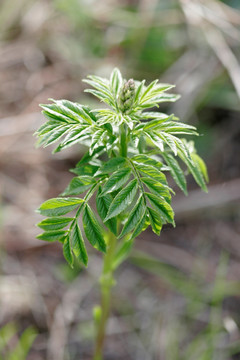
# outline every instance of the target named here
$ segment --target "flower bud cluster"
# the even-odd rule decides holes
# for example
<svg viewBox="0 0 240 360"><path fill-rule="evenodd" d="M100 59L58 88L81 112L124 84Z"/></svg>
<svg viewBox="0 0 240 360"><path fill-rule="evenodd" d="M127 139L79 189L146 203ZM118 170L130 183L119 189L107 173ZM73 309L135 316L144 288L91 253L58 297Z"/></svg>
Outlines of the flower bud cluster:
<svg viewBox="0 0 240 360"><path fill-rule="evenodd" d="M120 91L119 100L119 106L120 110L124 113L128 112L132 107L134 101L135 95L135 83L133 79L129 79L127 82L126 80Z"/></svg>

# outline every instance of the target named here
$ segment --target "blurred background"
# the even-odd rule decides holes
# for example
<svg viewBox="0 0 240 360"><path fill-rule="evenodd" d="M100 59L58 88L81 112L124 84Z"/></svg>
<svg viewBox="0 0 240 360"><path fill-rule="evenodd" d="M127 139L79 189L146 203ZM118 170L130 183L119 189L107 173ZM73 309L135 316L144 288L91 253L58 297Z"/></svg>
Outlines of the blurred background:
<svg viewBox="0 0 240 360"><path fill-rule="evenodd" d="M47 102L48 98L65 99L95 106L94 98L82 92L86 86L80 81L90 73L108 77L113 67L119 67L125 78L145 79L149 82L156 78L163 82L176 84L176 91L182 98L172 106L161 106L161 111L173 112L184 121L196 125L201 135L196 140L196 147L208 166L210 181L208 194L202 193L189 175L188 182L189 194L186 198L177 190L172 204L176 214L177 228L165 227L159 238L149 230L139 237L128 261L121 266L116 274L118 286L114 288L112 311L108 328L104 360L111 360L227 360L240 359L240 84L240 0L104 0L25 0L17 1L1 0L0 7L0 235L0 360L60 360L91 359L93 339L92 308L99 300L97 277L101 268L101 255L89 248L90 260L88 269L70 269L63 258L60 244L45 243L34 238L40 231L34 226L41 218L35 211L41 202L62 192L73 175L68 171L80 158L85 150L78 146L53 156L50 149L35 149L34 131L44 122L38 104Z"/></svg>

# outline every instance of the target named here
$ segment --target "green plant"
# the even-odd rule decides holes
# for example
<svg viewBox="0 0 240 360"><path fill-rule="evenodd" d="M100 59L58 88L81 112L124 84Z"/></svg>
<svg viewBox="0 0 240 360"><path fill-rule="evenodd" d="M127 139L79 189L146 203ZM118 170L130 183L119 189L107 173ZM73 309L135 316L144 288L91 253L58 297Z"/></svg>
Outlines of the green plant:
<svg viewBox="0 0 240 360"><path fill-rule="evenodd" d="M153 231L159 235L163 225L169 223L175 226L173 210L171 206L171 195L173 191L169 186L164 172L169 172L182 191L187 194L185 174L180 166L179 160L193 176L201 188L206 192L207 171L204 162L196 153L193 142L180 139L178 135L197 135L196 128L180 122L176 116L146 110L166 101L174 102L178 99L178 95L165 93L174 86L166 84L161 84L156 80L146 87L145 81L124 80L119 70L114 69L109 80L95 76L89 76L85 82L95 88L86 90L108 105L108 108L93 110L85 106L65 100L53 100L53 104L41 105L44 115L48 120L37 132L39 146L47 146L61 140L54 152L60 151L76 143L84 144L89 148L72 172L76 174L60 197L48 200L40 206L39 212L47 218L37 225L45 231L37 238L48 241L60 241L63 245L63 254L72 267L76 258L87 267L88 257L81 229L83 227L86 238L94 248L104 253L104 261L102 274L100 278L101 292L101 306L94 308L94 314L97 332L94 360L101 360L106 324L109 313L111 288L114 284L113 272L127 257L131 249L134 239L150 225ZM91 207L90 200L95 195L97 212ZM64 216L74 210L76 214L69 217ZM86 193L82 198L77 196Z"/></svg>
<svg viewBox="0 0 240 360"><path fill-rule="evenodd" d="M30 349L37 335L35 329L29 327L23 331L22 335L18 335L18 331L17 326L13 323L8 323L1 328L0 329L0 360L25 360Z"/></svg>

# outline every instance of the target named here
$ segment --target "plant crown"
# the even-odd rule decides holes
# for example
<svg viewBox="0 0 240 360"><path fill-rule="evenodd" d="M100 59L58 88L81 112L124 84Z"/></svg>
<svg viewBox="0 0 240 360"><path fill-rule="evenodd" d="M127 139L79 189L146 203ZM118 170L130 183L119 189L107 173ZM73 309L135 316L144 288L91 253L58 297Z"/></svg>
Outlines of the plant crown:
<svg viewBox="0 0 240 360"><path fill-rule="evenodd" d="M109 80L96 76L90 76L84 81L94 89L85 89L107 105L105 108L92 110L87 106L65 100L52 100L51 104L40 105L47 120L36 132L38 139L37 145L45 147L60 141L54 152L58 152L78 143L86 145L88 150L72 171L76 175L59 197L48 200L42 204L38 210L46 218L37 225L45 231L37 237L46 241L60 241L63 245L63 254L72 267L76 259L87 267L88 259L84 238L95 248L105 254L107 247L105 234L107 230L120 239L115 258L116 267L126 257L135 238L149 226L159 235L163 225L169 223L175 226L173 210L171 206L171 196L175 192L169 187L165 173L170 173L179 188L187 195L186 172L190 172L199 186L205 191L208 178L206 167L203 161L196 153L193 142L181 138L182 135L198 135L195 127L181 122L176 116L151 110L163 102L175 102L180 96L166 93L173 85L159 83L157 79L146 86L144 81L124 80L119 70L114 68ZM93 195L96 201L96 211L92 201Z"/></svg>

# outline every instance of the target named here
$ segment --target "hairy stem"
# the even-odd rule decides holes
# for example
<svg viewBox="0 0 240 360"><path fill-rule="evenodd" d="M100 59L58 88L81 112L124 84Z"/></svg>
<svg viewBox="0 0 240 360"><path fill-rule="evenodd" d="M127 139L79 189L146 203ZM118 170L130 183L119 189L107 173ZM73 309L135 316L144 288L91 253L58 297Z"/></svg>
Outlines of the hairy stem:
<svg viewBox="0 0 240 360"><path fill-rule="evenodd" d="M107 252L104 258L104 262L103 266L102 275L100 279L101 293L101 305L100 318L96 322L96 337L94 357L93 360L102 360L103 347L104 343L106 327L110 309L111 299L111 289L114 284L113 269L113 262L115 253L116 243L116 239L115 234L109 233L108 243L108 247Z"/></svg>

